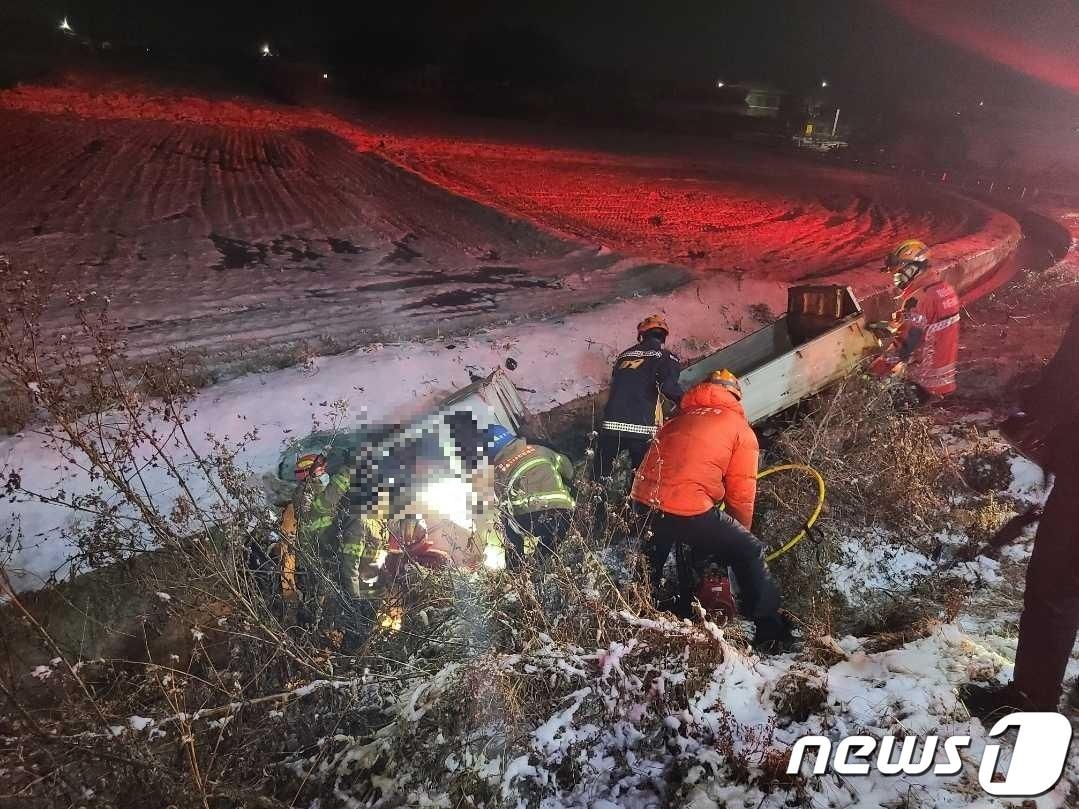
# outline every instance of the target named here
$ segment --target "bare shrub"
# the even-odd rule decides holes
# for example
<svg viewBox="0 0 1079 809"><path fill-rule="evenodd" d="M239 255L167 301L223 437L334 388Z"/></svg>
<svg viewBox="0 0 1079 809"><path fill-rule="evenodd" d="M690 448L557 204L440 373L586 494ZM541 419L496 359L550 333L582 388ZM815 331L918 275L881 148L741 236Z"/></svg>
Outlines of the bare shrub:
<svg viewBox="0 0 1079 809"><path fill-rule="evenodd" d="M952 529L953 500L974 494L964 481L955 455L946 447L928 414L911 407L902 382L853 376L805 403L763 431L769 443L764 464L795 461L815 467L827 481L827 498L824 510L809 539L770 565L782 585L786 606L802 618L807 636L895 630L890 624L893 608L904 613L911 623L942 616L945 589L910 581L899 594L882 593L882 602L872 610L852 610L830 585L832 571L858 562L844 557L843 553L860 553L858 547L903 549L930 557L938 547L937 534ZM760 482L756 532L774 547L797 532L814 509L817 494L814 482L806 476L789 472Z"/></svg>
<svg viewBox="0 0 1079 809"><path fill-rule="evenodd" d="M331 563L310 552L301 560L319 595L316 612L302 621L281 597L279 572L252 567L252 551L277 538L277 520L256 478L236 461L251 436L191 436L192 365L178 353L150 366L130 363L105 301L70 299L70 330L47 336L36 328L45 293L24 277L19 299L6 310L0 335L0 377L31 392L42 419L32 428L63 461L58 473L95 484L67 491L29 491L14 468L4 470L8 500L36 499L67 508L82 520L66 573L95 568L89 576L51 584L34 595L17 595L7 567L1 576L8 594L0 640L12 653L0 670L0 732L19 743L0 752L17 798L29 806L74 805L94 794L109 805L280 806L369 800L431 786L448 796L486 797L490 806L515 804L519 796L503 794L485 766L545 768L551 777L522 779L519 794L533 803L595 777L577 755L599 741L585 736L540 756L534 735L575 703L579 726L600 728L603 744L627 752L627 717L659 752L679 738L691 738L698 753L658 758L671 774L700 768L747 783L760 779L762 762L778 760L767 729L740 728L716 709L700 724L675 728L664 722L698 692L707 692L731 647L715 625L670 621L652 609L646 583L636 573L629 511L608 514L602 491L587 492L556 557L519 574L406 568L383 607L401 608L400 629L379 625L349 641L356 624ZM95 621L107 595L122 605L90 645L78 624ZM162 472L173 490L163 493L148 478L149 469ZM709 747L725 751L718 764ZM392 761L394 785L384 780Z"/></svg>
<svg viewBox="0 0 1079 809"><path fill-rule="evenodd" d="M107 796L138 794L145 803L203 806L229 794L236 798L263 787L264 773L242 767L249 749L265 732L257 715L244 714L240 723L227 710L217 723L198 711L260 698L314 677L331 678L335 663L312 634L287 624L278 605L264 592L249 566L251 550L276 536L276 520L252 474L235 462L250 434L233 443L226 438L190 435L192 384L186 359L177 353L154 365L133 364L123 353L122 331L108 315L108 301L95 296L68 298L68 328L46 334L39 326L49 291L37 276L5 268L4 289L10 293L0 317L0 384L31 392L40 419L29 428L59 459L56 490L28 490L15 466L2 469L8 501L37 500L68 509L81 523L71 534L74 545L63 570L69 576L88 567L138 571L116 595L134 607L128 624L111 626L102 646L111 656L94 663L82 656L83 643L53 614L47 627L28 604L46 605L47 600L17 596L8 565L0 566L0 578L8 598L4 622L27 627L25 634L3 633L16 661L36 653L41 661L29 672L10 668L0 674L3 693L13 713L4 717L10 733L26 741L5 763L27 777L19 797L45 805L78 803L84 785ZM52 590L89 621L94 604L70 602L71 586ZM128 718L145 714L173 719L152 723L158 734ZM26 705L49 705L48 718L28 712ZM283 740L272 736L260 746L280 750ZM156 563L133 567L152 548ZM13 525L9 543L25 541ZM172 491L159 490L162 475ZM328 730L311 722L314 733Z"/></svg>

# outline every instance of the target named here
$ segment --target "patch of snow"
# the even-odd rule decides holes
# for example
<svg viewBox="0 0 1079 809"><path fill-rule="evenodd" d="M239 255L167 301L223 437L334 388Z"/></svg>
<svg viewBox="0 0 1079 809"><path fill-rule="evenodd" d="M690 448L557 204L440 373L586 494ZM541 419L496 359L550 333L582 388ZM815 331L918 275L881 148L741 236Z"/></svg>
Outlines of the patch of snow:
<svg viewBox="0 0 1079 809"><path fill-rule="evenodd" d="M133 715L128 718L128 725L137 732L141 732L154 725L155 723L155 719Z"/></svg>
<svg viewBox="0 0 1079 809"><path fill-rule="evenodd" d="M1000 562L984 556L978 556L973 561L963 562L956 566L955 571L962 578L970 582L980 584L997 584L1003 580L1000 569Z"/></svg>
<svg viewBox="0 0 1079 809"><path fill-rule="evenodd" d="M1026 502L1044 502L1047 498L1051 487L1046 485L1046 476L1042 468L1024 456L1016 455L1009 460L1012 477L1012 482L1008 490L1009 494L1019 500Z"/></svg>
<svg viewBox="0 0 1079 809"><path fill-rule="evenodd" d="M934 569L935 565L927 556L897 543L895 538L882 529L874 529L864 537L843 539L839 541L839 563L830 570L833 585L852 608L869 603L882 591L892 591L898 589L908 589L912 578L926 575Z"/></svg>

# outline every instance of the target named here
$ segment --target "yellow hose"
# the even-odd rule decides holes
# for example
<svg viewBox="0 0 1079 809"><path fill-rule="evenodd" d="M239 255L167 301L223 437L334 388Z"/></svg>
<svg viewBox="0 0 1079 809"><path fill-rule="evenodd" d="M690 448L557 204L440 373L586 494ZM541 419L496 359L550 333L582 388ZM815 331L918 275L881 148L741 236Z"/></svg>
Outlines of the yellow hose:
<svg viewBox="0 0 1079 809"><path fill-rule="evenodd" d="M826 498L826 487L824 477L815 469L807 465L797 464L784 464L771 467L760 472L757 477L758 481L778 472L789 471L801 471L809 473L816 479L818 491L818 499L815 509L800 532L793 537L777 550L767 555L764 560L770 563L790 550L807 536L809 531L820 516Z"/></svg>

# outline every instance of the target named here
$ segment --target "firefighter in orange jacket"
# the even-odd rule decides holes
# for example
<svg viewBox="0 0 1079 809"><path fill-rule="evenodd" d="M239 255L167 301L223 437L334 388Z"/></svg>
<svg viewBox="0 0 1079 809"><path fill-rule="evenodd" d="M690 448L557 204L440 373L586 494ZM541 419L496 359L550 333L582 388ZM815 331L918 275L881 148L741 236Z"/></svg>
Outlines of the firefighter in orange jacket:
<svg viewBox="0 0 1079 809"><path fill-rule="evenodd" d="M917 287L914 283L929 265L930 253L925 244L917 240L906 240L897 246L885 259L884 271L892 273L894 285L899 292L897 299L899 309L890 328L892 335L884 353L870 369L878 375L885 376L905 365L907 378L916 385L921 399L926 401L953 393L956 388L956 366L959 344L959 298L954 288L942 279Z"/></svg>
<svg viewBox="0 0 1079 809"><path fill-rule="evenodd" d="M779 613L779 594L764 562L764 546L751 532L756 489L758 442L741 405L740 381L728 370L719 371L684 394L678 413L661 427L636 476L631 495L645 515L653 534L646 550L655 588L674 543L681 542L693 551L695 562L702 567L712 562L731 567L739 587L741 613L756 622L756 644L789 640L789 627ZM693 589L689 581L680 581L675 611L687 615ZM726 503L726 511L719 510L720 503Z"/></svg>

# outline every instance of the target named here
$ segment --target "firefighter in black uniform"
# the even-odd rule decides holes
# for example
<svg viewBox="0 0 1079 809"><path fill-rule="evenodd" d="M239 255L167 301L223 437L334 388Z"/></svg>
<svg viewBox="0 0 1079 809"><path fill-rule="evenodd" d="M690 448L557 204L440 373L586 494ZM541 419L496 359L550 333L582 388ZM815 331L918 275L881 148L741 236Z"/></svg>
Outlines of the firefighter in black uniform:
<svg viewBox="0 0 1079 809"><path fill-rule="evenodd" d="M677 357L663 347L670 330L661 315L651 315L638 324L638 343L617 356L614 366L609 396L601 426L596 456L596 475L601 478L609 476L615 459L623 450L628 452L634 474L642 460L662 418L659 393L678 405L683 393L678 381L681 368Z"/></svg>

